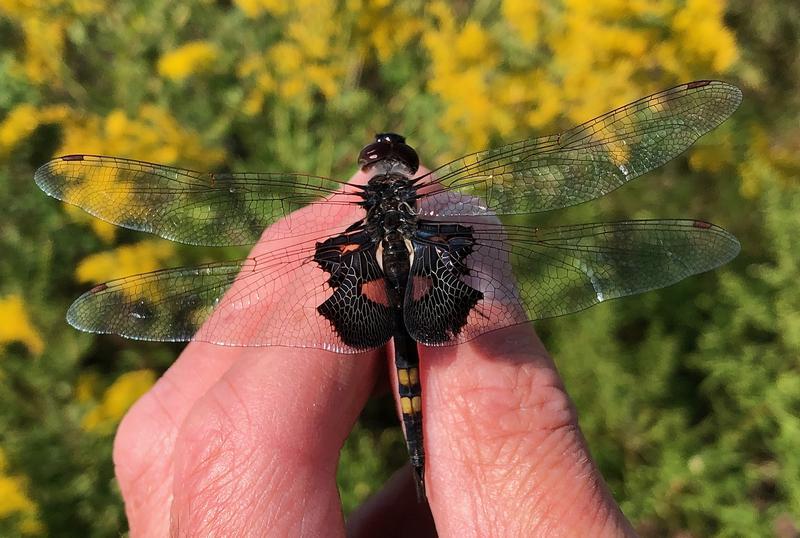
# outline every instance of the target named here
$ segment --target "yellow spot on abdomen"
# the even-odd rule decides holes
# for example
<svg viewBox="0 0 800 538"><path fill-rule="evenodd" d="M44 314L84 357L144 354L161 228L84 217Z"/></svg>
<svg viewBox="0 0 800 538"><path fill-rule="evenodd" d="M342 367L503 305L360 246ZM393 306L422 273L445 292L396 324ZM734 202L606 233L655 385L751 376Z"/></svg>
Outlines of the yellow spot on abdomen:
<svg viewBox="0 0 800 538"><path fill-rule="evenodd" d="M414 412L418 413L421 412L421 397L419 396L414 396L411 401L411 406Z"/></svg>
<svg viewBox="0 0 800 538"><path fill-rule="evenodd" d="M412 368L408 370L409 383L412 385L417 385L419 382L419 376L418 369L416 368Z"/></svg>
<svg viewBox="0 0 800 538"><path fill-rule="evenodd" d="M412 402L411 398L407 397L402 397L401 400L401 408L403 413L406 414L411 414L412 412Z"/></svg>
<svg viewBox="0 0 800 538"><path fill-rule="evenodd" d="M398 380L399 384L405 386L409 385L409 370L405 369L402 369L398 370Z"/></svg>

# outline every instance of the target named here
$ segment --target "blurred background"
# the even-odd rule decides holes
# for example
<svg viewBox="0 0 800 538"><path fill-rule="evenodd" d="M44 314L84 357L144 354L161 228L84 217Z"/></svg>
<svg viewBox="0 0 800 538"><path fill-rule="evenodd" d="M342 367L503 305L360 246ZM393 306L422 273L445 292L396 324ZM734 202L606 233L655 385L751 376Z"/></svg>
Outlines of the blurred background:
<svg viewBox="0 0 800 538"><path fill-rule="evenodd" d="M403 132L430 168L467 152L536 135L553 133L650 93L697 78L719 78L741 86L745 100L737 113L683 156L599 201L530 220L566 223L627 218L703 218L723 226L739 237L743 251L730 265L662 290L603 304L579 314L536 324L574 397L591 451L627 516L643 536L798 536L800 525L800 149L800 6L796 0L565 0L557 3L529 0L430 1L349 0L121 1L107 5L99 0L0 0L0 536L117 536L128 529L112 468L111 443L119 418L171 363L182 347L79 334L63 321L68 303L95 283L152 269L241 256L246 250L187 247L110 226L44 195L32 181L34 169L53 156L74 152L107 154L207 170L293 171L346 178L355 171L357 151L379 130ZM371 403L343 451L340 484L345 509L351 510L407 459L390 396Z"/></svg>

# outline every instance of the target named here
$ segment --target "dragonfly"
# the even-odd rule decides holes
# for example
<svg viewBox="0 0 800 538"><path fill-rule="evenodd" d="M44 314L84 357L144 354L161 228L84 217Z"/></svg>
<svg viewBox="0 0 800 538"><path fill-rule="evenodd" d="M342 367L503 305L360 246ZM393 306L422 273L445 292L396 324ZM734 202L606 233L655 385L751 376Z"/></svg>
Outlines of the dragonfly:
<svg viewBox="0 0 800 538"><path fill-rule="evenodd" d="M737 238L717 225L695 219L639 220L544 227L503 224L497 216L552 211L596 199L674 158L729 117L741 103L741 90L725 82L704 80L682 84L635 101L558 134L528 139L465 156L422 174L418 154L400 134L381 133L359 153L358 163L365 181L349 182L298 173L225 173L203 172L117 157L77 154L54 158L35 171L35 182L44 192L114 224L190 245L225 246L258 243L264 247L246 259L155 271L99 284L79 297L68 309L67 321L79 330L153 341L201 341L230 346L289 346L319 348L340 353L359 353L383 346L393 338L400 416L419 500L426 500L422 394L418 346L457 345L504 327L576 312L602 302L667 286L730 261L741 250Z"/></svg>

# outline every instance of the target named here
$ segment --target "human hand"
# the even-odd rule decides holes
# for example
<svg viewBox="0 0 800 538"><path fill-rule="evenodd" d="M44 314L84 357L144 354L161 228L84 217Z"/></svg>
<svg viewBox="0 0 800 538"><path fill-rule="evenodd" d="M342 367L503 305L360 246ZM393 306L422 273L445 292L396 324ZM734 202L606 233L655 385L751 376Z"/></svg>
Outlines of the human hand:
<svg viewBox="0 0 800 538"><path fill-rule="evenodd" d="M577 423L576 415L553 363L529 324L502 329L460 346L420 349L427 461L426 480L430 508L417 504L410 469L403 469L344 523L335 480L339 451L375 384L387 356L381 349L354 356L313 349L270 347L226 347L193 341L153 388L131 409L121 424L115 442L114 459L132 536L401 536L611 536L635 534L613 500L590 457ZM265 252L281 243L258 243L253 252Z"/></svg>

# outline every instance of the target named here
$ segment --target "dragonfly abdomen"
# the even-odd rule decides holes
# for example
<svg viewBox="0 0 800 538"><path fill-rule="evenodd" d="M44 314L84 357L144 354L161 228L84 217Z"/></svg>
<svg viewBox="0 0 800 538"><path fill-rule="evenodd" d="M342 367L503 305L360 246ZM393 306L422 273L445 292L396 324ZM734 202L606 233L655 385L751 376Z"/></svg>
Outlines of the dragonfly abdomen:
<svg viewBox="0 0 800 538"><path fill-rule="evenodd" d="M408 334L404 327L402 310L397 308L395 317L394 348L394 355L398 384L397 383L403 429L416 487L418 500L422 501L426 498L424 478L425 457L424 446L422 406L422 391L419 372L419 359L417 343Z"/></svg>

